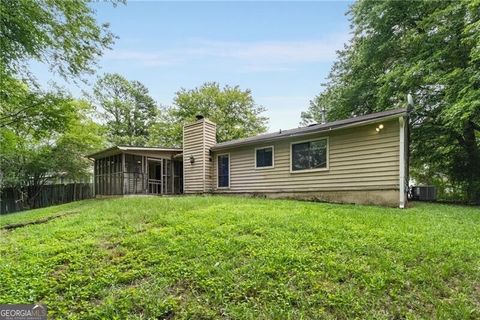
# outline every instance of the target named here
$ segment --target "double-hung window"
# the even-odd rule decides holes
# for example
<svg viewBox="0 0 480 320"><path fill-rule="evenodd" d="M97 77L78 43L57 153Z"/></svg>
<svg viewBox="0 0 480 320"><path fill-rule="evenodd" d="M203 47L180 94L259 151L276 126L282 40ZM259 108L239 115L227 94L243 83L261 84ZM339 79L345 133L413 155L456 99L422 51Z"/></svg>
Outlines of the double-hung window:
<svg viewBox="0 0 480 320"><path fill-rule="evenodd" d="M328 140L329 139L325 138L295 143L291 143L291 172L298 172L304 170L328 170Z"/></svg>
<svg viewBox="0 0 480 320"><path fill-rule="evenodd" d="M228 188L229 186L230 178L229 176L230 172L229 168L230 164L229 158L229 154L221 154L223 155L218 155L217 161L218 167L217 165L218 177L218 187L221 188Z"/></svg>
<svg viewBox="0 0 480 320"><path fill-rule="evenodd" d="M256 148L255 151L255 168L259 169L266 168L273 168L274 166L274 150L273 146L269 146L269 147Z"/></svg>

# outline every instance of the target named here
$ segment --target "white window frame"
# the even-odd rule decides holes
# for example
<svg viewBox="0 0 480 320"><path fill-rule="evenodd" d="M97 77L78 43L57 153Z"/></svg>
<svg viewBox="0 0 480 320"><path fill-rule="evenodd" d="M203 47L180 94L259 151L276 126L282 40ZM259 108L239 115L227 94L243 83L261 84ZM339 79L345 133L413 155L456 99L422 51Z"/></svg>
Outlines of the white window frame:
<svg viewBox="0 0 480 320"><path fill-rule="evenodd" d="M216 175L217 185L217 189L229 189L231 184L231 162L230 153L223 153L221 154L217 154L216 159L217 174ZM228 165L229 169L228 174L228 186L226 187L220 187L219 184L219 170L218 159L220 156L224 156L227 155L228 157Z"/></svg>
<svg viewBox="0 0 480 320"><path fill-rule="evenodd" d="M324 171L329 171L329 137L321 137L317 138L314 138L306 140L296 141L290 143L290 173L296 174L299 173L317 172ZM324 168L308 169L297 170L293 170L293 145L302 143L315 141L319 141L320 140L326 140L326 167Z"/></svg>
<svg viewBox="0 0 480 320"><path fill-rule="evenodd" d="M275 158L275 150L273 145L269 145L271 146L266 146L258 147L254 149L254 163L255 169L261 170L268 169L272 169L274 168ZM266 149L271 147L272 151L272 165L270 166L258 167L257 164L257 150Z"/></svg>

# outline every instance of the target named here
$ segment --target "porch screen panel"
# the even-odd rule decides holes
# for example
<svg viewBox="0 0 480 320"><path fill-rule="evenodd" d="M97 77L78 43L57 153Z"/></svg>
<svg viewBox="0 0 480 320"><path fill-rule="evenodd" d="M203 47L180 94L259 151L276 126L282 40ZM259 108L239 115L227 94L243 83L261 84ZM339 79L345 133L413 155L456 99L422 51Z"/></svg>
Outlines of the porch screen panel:
<svg viewBox="0 0 480 320"><path fill-rule="evenodd" d="M122 194L123 177L122 166L122 156L120 153L117 157L117 171L118 189L118 194Z"/></svg>
<svg viewBox="0 0 480 320"><path fill-rule="evenodd" d="M174 172L174 193L182 193L183 191L183 162L179 161L175 161L173 162Z"/></svg>
<svg viewBox="0 0 480 320"><path fill-rule="evenodd" d="M98 160L95 160L94 163L94 188L95 194L98 194L98 174L99 176L98 169Z"/></svg>
<svg viewBox="0 0 480 320"><path fill-rule="evenodd" d="M172 169L171 160L167 160L167 168L166 172L167 176L166 181L166 188L167 194L171 194L172 192L172 182L171 184Z"/></svg>
<svg viewBox="0 0 480 320"><path fill-rule="evenodd" d="M105 195L106 193L106 182L105 165L105 158L103 158L100 160L101 174L101 194Z"/></svg>
<svg viewBox="0 0 480 320"><path fill-rule="evenodd" d="M115 155L113 158L113 186L114 194L120 195L122 192L121 170L121 155Z"/></svg>
<svg viewBox="0 0 480 320"><path fill-rule="evenodd" d="M167 169L166 159L162 159L163 164L162 169L162 182L161 180L162 186L162 194L165 194L167 190L166 179L167 177L166 173Z"/></svg>
<svg viewBox="0 0 480 320"><path fill-rule="evenodd" d="M125 157L126 172L125 175L125 185L126 187L125 194L135 194L143 192L143 185L144 181L142 166L142 156L128 155L128 153Z"/></svg>

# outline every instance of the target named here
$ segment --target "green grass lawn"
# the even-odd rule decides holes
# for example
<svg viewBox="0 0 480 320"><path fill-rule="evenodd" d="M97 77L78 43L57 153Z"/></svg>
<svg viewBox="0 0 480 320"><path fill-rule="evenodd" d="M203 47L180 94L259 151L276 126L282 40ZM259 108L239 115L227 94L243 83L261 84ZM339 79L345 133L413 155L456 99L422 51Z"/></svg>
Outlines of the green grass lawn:
<svg viewBox="0 0 480 320"><path fill-rule="evenodd" d="M174 319L207 319L216 318L239 319L378 318L427 318L464 319L480 317L480 208L415 203L413 208L405 210L365 206L341 205L292 201L210 196L206 197L142 197L84 201L0 217L0 225L29 221L69 211L74 213L45 223L0 231L0 303L46 303L52 318L93 319L101 318Z"/></svg>

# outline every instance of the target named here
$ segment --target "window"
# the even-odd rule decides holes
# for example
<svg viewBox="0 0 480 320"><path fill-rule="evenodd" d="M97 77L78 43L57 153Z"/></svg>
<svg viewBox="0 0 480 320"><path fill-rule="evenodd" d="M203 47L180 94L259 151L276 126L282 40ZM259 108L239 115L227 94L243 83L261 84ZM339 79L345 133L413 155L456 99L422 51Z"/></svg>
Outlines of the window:
<svg viewBox="0 0 480 320"><path fill-rule="evenodd" d="M292 143L291 148L291 170L292 172L304 170L324 170L328 169L328 162L327 158L328 146L328 140L325 138L321 139L296 143Z"/></svg>
<svg viewBox="0 0 480 320"><path fill-rule="evenodd" d="M273 168L274 164L273 155L274 151L273 150L273 146L271 146L267 147L259 148L255 149L255 167L258 168Z"/></svg>
<svg viewBox="0 0 480 320"><path fill-rule="evenodd" d="M223 155L218 155L218 187L221 188L228 188L229 186L229 157L228 153Z"/></svg>

